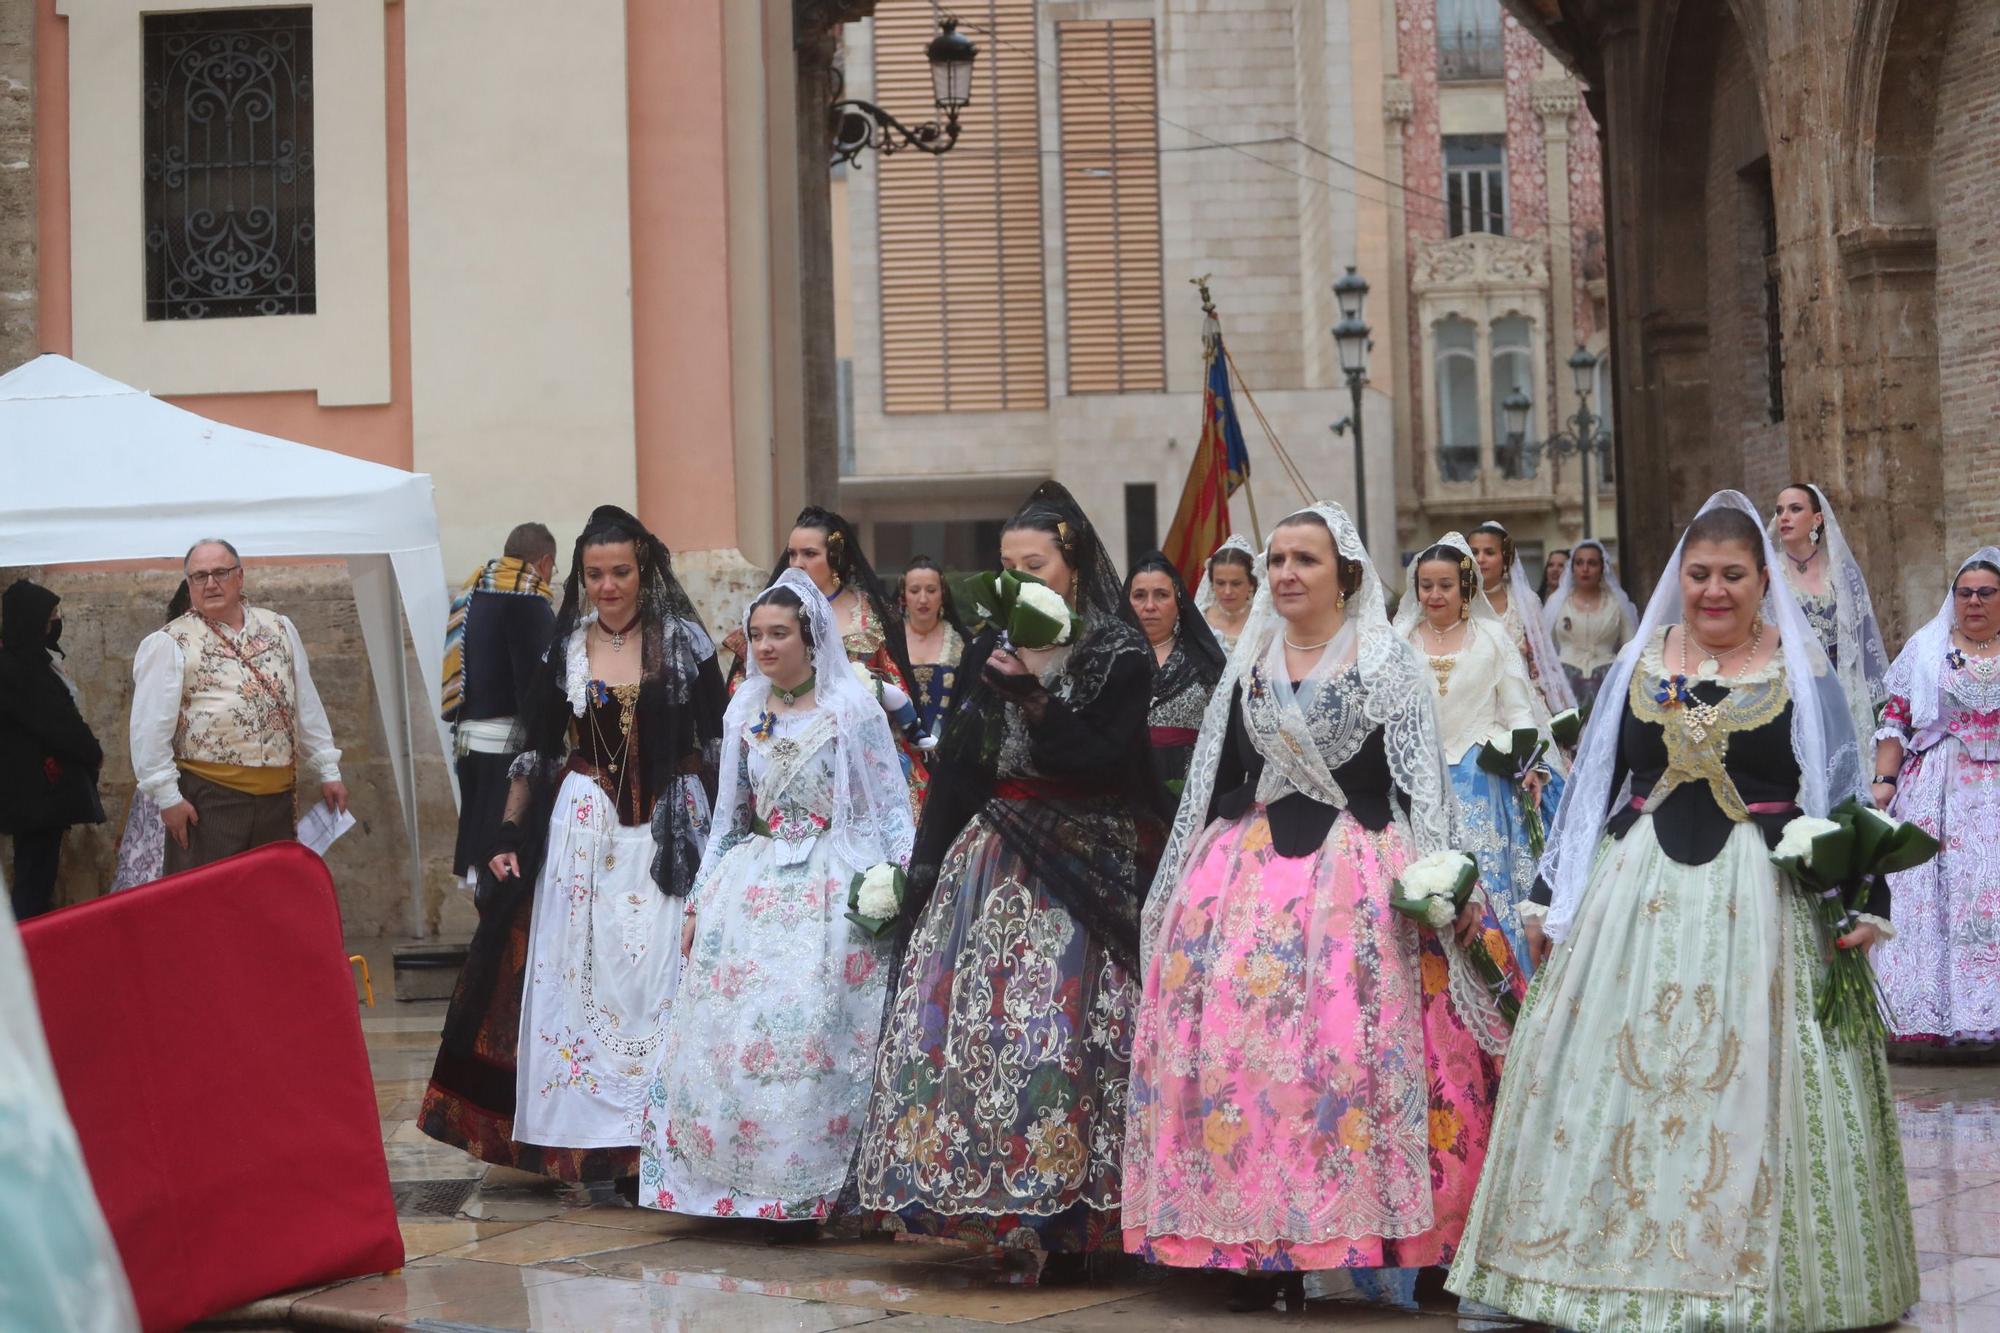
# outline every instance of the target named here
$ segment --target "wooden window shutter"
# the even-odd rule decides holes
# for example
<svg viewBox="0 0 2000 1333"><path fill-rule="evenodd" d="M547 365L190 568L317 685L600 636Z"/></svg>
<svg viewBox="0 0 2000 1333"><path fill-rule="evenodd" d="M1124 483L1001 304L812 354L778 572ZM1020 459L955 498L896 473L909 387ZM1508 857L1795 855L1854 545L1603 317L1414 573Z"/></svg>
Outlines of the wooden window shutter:
<svg viewBox="0 0 2000 1333"><path fill-rule="evenodd" d="M1070 393L1158 392L1166 388L1162 279L1161 198L1153 22L1149 20L1067 21L1056 24L1060 82L1062 190Z"/></svg>
<svg viewBox="0 0 2000 1333"><path fill-rule="evenodd" d="M971 103L961 115L962 134L952 152L936 158L911 150L886 158L871 154L863 160L879 171L878 194L883 403L885 413L1042 409L1048 393L1035 0L972 0L951 7L979 48ZM936 34L936 13L929 0L882 0L874 17L875 101L911 123L932 118L934 93L924 47Z"/></svg>

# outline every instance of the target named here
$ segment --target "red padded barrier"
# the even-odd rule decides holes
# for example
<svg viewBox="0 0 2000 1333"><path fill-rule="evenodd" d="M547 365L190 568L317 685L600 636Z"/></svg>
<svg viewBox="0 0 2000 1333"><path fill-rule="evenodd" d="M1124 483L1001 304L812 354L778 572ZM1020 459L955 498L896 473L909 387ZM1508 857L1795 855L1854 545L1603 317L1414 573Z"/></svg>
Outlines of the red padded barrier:
<svg viewBox="0 0 2000 1333"><path fill-rule="evenodd" d="M29 921L21 927L53 1059L92 1179L125 1266L146 1329L173 1329L274 1292L401 1267L403 1250L390 1188L377 1106L333 884L321 859L288 841Z"/></svg>

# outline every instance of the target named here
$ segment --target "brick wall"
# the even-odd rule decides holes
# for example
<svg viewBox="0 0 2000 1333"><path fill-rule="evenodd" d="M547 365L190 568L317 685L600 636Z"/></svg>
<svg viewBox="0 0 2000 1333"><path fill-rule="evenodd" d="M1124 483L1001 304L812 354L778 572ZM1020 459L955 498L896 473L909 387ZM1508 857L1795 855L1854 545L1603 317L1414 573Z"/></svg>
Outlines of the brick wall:
<svg viewBox="0 0 2000 1333"><path fill-rule="evenodd" d="M1944 451L1946 556L1952 566L1979 546L2000 541L2000 361L1994 356L1994 320L2000 316L2000 243L1993 223L2000 214L2000 162L1994 154L2000 142L2000 6L1961 2L1941 70L1933 178L1939 220L1937 288L1939 360L1942 418L1939 442Z"/></svg>

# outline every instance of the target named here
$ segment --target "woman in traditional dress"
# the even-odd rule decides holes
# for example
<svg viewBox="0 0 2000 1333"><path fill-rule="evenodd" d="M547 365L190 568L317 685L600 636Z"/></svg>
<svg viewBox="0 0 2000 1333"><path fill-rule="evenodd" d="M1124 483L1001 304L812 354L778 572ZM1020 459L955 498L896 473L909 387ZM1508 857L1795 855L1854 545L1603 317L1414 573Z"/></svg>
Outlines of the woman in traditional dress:
<svg viewBox="0 0 2000 1333"><path fill-rule="evenodd" d="M958 671L966 640L939 563L927 556L919 556L910 561L904 572L901 594L904 627L911 666L914 705L923 736L938 737L958 697Z"/></svg>
<svg viewBox="0 0 2000 1333"><path fill-rule="evenodd" d="M157 804L142 790L135 787L118 846L113 882L107 892L119 892L159 879L163 873L166 835ZM187 581L183 578L169 601L163 623L170 623L189 611L191 600Z"/></svg>
<svg viewBox="0 0 2000 1333"><path fill-rule="evenodd" d="M1605 545L1590 537L1572 549L1559 586L1545 609L1545 625L1579 706L1593 705L1605 678L1623 645L1632 637L1637 619L1634 605L1619 584Z"/></svg>
<svg viewBox="0 0 2000 1333"><path fill-rule="evenodd" d="M1542 601L1530 587L1508 531L1497 521L1487 521L1471 531L1468 541L1479 570L1485 595L1502 622L1508 638L1520 653L1535 688L1535 704L1541 722L1577 706L1575 695L1547 629Z"/></svg>
<svg viewBox="0 0 2000 1333"><path fill-rule="evenodd" d="M937 752L937 781L919 829L906 907L916 920L894 986L859 1164L860 1201L913 1232L986 1239L1045 1252L1044 1282L1081 1277L1086 1251L1116 1242L1140 907L1163 833L1145 723L1154 663L1095 530L1064 488L1051 481L1038 489L1002 531L1002 566L1035 575L1068 600L1082 620L1073 642L1046 649L1013 648L989 628L970 645L963 668L967 692Z"/></svg>
<svg viewBox="0 0 2000 1333"><path fill-rule="evenodd" d="M1467 944L1512 962L1505 940L1475 893L1453 929L1439 934L1390 908L1391 884L1417 856L1458 848L1461 837L1422 659L1387 623L1382 589L1350 520L1337 506L1319 505L1289 516L1272 531L1257 602L1205 718L1176 822L1144 911L1145 973L1126 1144L1125 1246L1157 1264L1230 1269L1242 1275L1231 1308L1266 1309L1281 1291L1299 1309L1301 1269L1412 1267L1449 1262L1479 1177L1507 1025L1463 950Z"/></svg>
<svg viewBox="0 0 2000 1333"><path fill-rule="evenodd" d="M1524 975L1532 969L1517 907L1534 889L1539 849L1534 849L1522 809L1523 794L1541 810L1554 811L1562 786L1551 765L1558 759L1549 752L1516 784L1479 766L1480 752L1488 738L1534 728L1549 743L1545 714L1539 714L1528 668L1480 587L1473 550L1462 536L1452 532L1410 562L1395 624L1397 632L1423 655L1428 668L1424 680L1436 706L1444 757L1459 806L1463 832L1458 849L1476 856L1481 880Z"/></svg>
<svg viewBox="0 0 2000 1333"><path fill-rule="evenodd" d="M650 1092L641 1152L640 1202L687 1214L808 1223L828 1216L848 1177L867 1104L888 982L889 943L866 933L847 916L852 881L872 870L904 869L915 833L894 740L876 698L850 673L830 606L808 577L793 569L751 603L744 625L752 666L727 709L716 816L682 927L686 962L659 1077Z"/></svg>
<svg viewBox="0 0 2000 1333"><path fill-rule="evenodd" d="M914 810L920 812L928 783L927 760L914 703L913 672L904 627L887 592L862 549L857 532L842 515L814 504L801 510L768 582L772 585L786 568L798 568L807 574L833 607L847 657L876 677L878 697L898 736Z"/></svg>
<svg viewBox="0 0 2000 1333"><path fill-rule="evenodd" d="M1184 779L1202 718L1227 658L1205 619L1197 613L1178 570L1163 553L1155 551L1139 559L1126 578L1124 595L1156 659L1148 721L1155 775L1177 796Z"/></svg>
<svg viewBox="0 0 2000 1333"><path fill-rule="evenodd" d="M1258 586L1255 552L1247 538L1233 534L1209 557L1195 595L1195 605L1227 654L1232 651L1246 621Z"/></svg>
<svg viewBox="0 0 2000 1333"><path fill-rule="evenodd" d="M1831 505L1816 485L1796 482L1779 492L1772 527L1784 559L1780 562L1785 577L1841 681L1855 722L1855 734L1865 741L1875 731L1878 712L1886 697L1884 682L1889 663L1865 579L1844 538Z"/></svg>
<svg viewBox="0 0 2000 1333"><path fill-rule="evenodd" d="M1912 638L1887 674L1887 701L1876 737L1873 792L1878 802L1937 838L1942 848L1935 860L1891 877L1898 933L1874 955L1893 1036L1900 1042L1966 1047L2000 1041L2000 549L1985 547L1961 564L1941 611Z"/></svg>
<svg viewBox="0 0 2000 1333"><path fill-rule="evenodd" d="M1568 565L1569 555L1568 550L1558 547L1549 551L1545 556L1541 582L1536 591L1539 598L1545 605L1559 587L1563 575Z"/></svg>
<svg viewBox="0 0 2000 1333"><path fill-rule="evenodd" d="M1915 1248L1887 1065L1879 1045L1856 1046L1826 1033L1815 1014L1828 951L1813 898L1770 861L1784 825L1801 812L1821 817L1846 797L1865 795L1860 757L1840 685L1775 564L1755 506L1738 492L1720 492L1692 522L1661 578L1638 636L1621 654L1585 732L1543 869L1552 889L1545 927L1530 925L1539 953L1551 948L1515 1032L1486 1170L1449 1286L1460 1294L1566 1330L1854 1330L1893 1320L1919 1297ZM1881 935L1888 902L1879 885L1869 914L1838 946L1865 949Z"/></svg>
<svg viewBox="0 0 2000 1333"><path fill-rule="evenodd" d="M682 907L706 842L724 694L712 644L672 571L668 549L626 511L605 505L594 511L576 545L549 652L522 711L528 749L516 761L499 847L489 864L497 881L535 885L526 936L512 1139L546 1148L627 1150L638 1146L647 1091L656 1073L679 971ZM622 1152L614 1164L630 1175L636 1155Z"/></svg>

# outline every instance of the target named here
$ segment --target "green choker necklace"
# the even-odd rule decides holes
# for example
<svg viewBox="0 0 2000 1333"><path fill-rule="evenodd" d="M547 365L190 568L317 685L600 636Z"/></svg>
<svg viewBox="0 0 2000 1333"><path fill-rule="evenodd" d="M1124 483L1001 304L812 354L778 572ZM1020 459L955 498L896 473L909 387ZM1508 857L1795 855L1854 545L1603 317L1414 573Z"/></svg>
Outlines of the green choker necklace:
<svg viewBox="0 0 2000 1333"><path fill-rule="evenodd" d="M798 686L788 689L772 683L770 689L772 695L789 706L794 704L803 696L813 691L816 684L816 674L811 674Z"/></svg>

